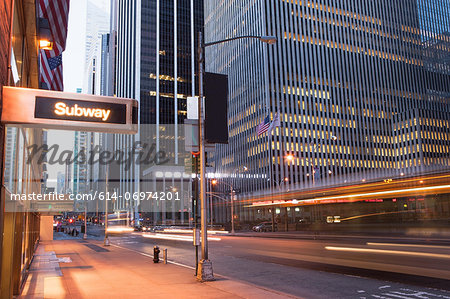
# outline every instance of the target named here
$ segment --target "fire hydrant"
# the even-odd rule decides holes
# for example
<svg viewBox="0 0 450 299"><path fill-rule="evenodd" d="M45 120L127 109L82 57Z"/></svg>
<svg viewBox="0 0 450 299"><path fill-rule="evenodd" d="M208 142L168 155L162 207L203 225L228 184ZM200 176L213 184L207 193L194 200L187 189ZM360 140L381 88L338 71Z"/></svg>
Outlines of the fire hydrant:
<svg viewBox="0 0 450 299"><path fill-rule="evenodd" d="M154 255L153 260L154 263L158 263L159 261L159 256L160 250L158 246L154 246L154 248L153 257Z"/></svg>

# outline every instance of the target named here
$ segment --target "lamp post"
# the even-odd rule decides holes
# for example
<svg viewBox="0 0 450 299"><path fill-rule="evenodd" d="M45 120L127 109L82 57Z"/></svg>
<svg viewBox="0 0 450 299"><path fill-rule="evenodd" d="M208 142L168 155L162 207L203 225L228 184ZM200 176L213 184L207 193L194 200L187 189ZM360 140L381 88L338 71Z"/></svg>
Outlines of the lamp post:
<svg viewBox="0 0 450 299"><path fill-rule="evenodd" d="M272 232L275 232L275 205L273 204L271 208L272 227ZM280 186L282 182L286 182L290 180L286 177L284 179L279 182L277 181L275 181L271 178L268 179L268 181L277 183L278 189L280 189ZM294 155L290 154L289 154L284 157L288 162L292 162L294 159L295 158ZM272 203L274 203L273 196L273 187L272 189L273 183L271 183L271 189Z"/></svg>
<svg viewBox="0 0 450 299"><path fill-rule="evenodd" d="M235 40L251 38L258 39L262 42L269 44L274 44L276 41L276 37L270 36L255 36L251 35L235 37L227 39L206 43L203 42L202 32L199 32L198 39L198 48L199 96L198 105L199 127L200 171L200 191L201 213L201 235L202 259L200 260L197 275L197 279L201 281L209 281L214 280L212 268L212 264L208 257L207 232L206 181L205 183L206 178L205 174L206 170L205 159L205 144L203 128L203 80L204 54L204 48L214 45L224 43Z"/></svg>
<svg viewBox="0 0 450 299"><path fill-rule="evenodd" d="M232 227L231 231L231 235L233 235L235 234L234 215L234 195L235 191L232 184L221 182L223 184L229 187L230 187L230 195L231 215L231 223ZM211 181L212 185L215 185L219 182L215 179L214 179ZM234 169L233 173L235 173L241 168L240 166L235 168ZM246 171L248 170L247 166L242 166L243 170Z"/></svg>
<svg viewBox="0 0 450 299"><path fill-rule="evenodd" d="M84 215L84 232L83 239L87 240L87 202L85 202L84 205L85 210ZM93 191L93 190L91 190L90 192L92 195Z"/></svg>
<svg viewBox="0 0 450 299"><path fill-rule="evenodd" d="M271 212L272 232L275 232L275 205L272 205ZM273 180L274 183L276 183L278 190L281 191L281 184L285 182L288 182L289 180L286 176L283 180L277 181ZM272 195L272 203L274 202L273 199L273 192ZM268 181L271 181L271 179L268 179Z"/></svg>
<svg viewBox="0 0 450 299"><path fill-rule="evenodd" d="M321 141L320 143L315 144L313 150L313 157L312 164L310 159L309 162L311 164L312 168L312 179L313 187L315 187L315 171L316 158L317 149L322 145ZM314 218L320 218L318 217L319 212L316 205L314 205ZM339 138L337 136L333 135L331 135L330 139L331 141L335 141ZM331 170L329 170L329 174L332 174Z"/></svg>
<svg viewBox="0 0 450 299"><path fill-rule="evenodd" d="M223 184L229 187L230 187L230 196L231 214L231 235L233 235L235 234L234 217L234 205L233 201L234 199L234 195L233 195L235 191L234 190L232 184L224 183L226 182L220 182ZM218 183L219 182L215 179L211 181L212 186L213 185L217 185Z"/></svg>
<svg viewBox="0 0 450 299"><path fill-rule="evenodd" d="M110 164L106 163L105 175L105 219L105 223L104 228L105 226L105 231L104 246L110 246L110 242L108 236L108 193L109 185L108 187L109 181L109 165Z"/></svg>

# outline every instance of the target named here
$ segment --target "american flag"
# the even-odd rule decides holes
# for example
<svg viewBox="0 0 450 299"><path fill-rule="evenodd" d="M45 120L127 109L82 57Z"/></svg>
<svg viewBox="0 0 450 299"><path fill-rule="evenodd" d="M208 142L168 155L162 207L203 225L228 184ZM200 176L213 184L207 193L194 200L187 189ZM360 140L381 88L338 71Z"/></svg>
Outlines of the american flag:
<svg viewBox="0 0 450 299"><path fill-rule="evenodd" d="M268 131L268 129L271 123L269 114L265 118L257 128L257 133L259 137L261 135Z"/></svg>
<svg viewBox="0 0 450 299"><path fill-rule="evenodd" d="M70 0L39 0L39 16L48 20L51 33L52 33L55 56L57 56L65 50L67 34L68 19L69 7Z"/></svg>
<svg viewBox="0 0 450 299"><path fill-rule="evenodd" d="M56 56L52 56L54 55L53 51L45 50L40 50L41 79L41 81L46 83L49 90L62 91L64 86L63 82L62 54Z"/></svg>
<svg viewBox="0 0 450 299"><path fill-rule="evenodd" d="M68 20L69 6L70 0L39 0L39 16L48 20L50 29L52 35L53 49L51 50L40 50L40 81L46 83L48 89L50 90L63 91L63 78L62 57L62 53L65 49L66 44Z"/></svg>

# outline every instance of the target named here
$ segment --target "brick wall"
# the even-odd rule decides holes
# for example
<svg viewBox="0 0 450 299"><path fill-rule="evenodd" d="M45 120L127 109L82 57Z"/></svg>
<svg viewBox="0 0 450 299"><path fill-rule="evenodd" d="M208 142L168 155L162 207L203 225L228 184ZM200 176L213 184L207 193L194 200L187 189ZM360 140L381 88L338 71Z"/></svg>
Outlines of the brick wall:
<svg viewBox="0 0 450 299"><path fill-rule="evenodd" d="M9 41L10 35L10 30L11 6L12 0L0 0L0 88L7 83L8 71L8 52L10 49ZM3 156L3 145L5 129L3 125L0 125L0 183L3 181L3 159L1 159ZM3 233L3 221L4 199L0 197L0 270L1 268L2 245L3 241L2 239ZM0 115L1 113L2 101L1 92L0 95Z"/></svg>

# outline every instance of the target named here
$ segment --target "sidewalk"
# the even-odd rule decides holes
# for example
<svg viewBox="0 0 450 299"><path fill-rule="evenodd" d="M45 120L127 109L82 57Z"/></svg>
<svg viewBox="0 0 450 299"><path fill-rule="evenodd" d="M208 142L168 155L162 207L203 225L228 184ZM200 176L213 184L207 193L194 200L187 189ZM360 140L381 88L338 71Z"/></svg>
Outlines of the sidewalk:
<svg viewBox="0 0 450 299"><path fill-rule="evenodd" d="M104 247L101 241L95 240L56 240L40 244L30 269L29 275L20 298L131 298L135 297L154 298L279 298L294 297L246 283L225 278L218 276L216 281L203 283L197 282L192 269L172 264L154 264L150 256L145 256L139 253L114 246Z"/></svg>

